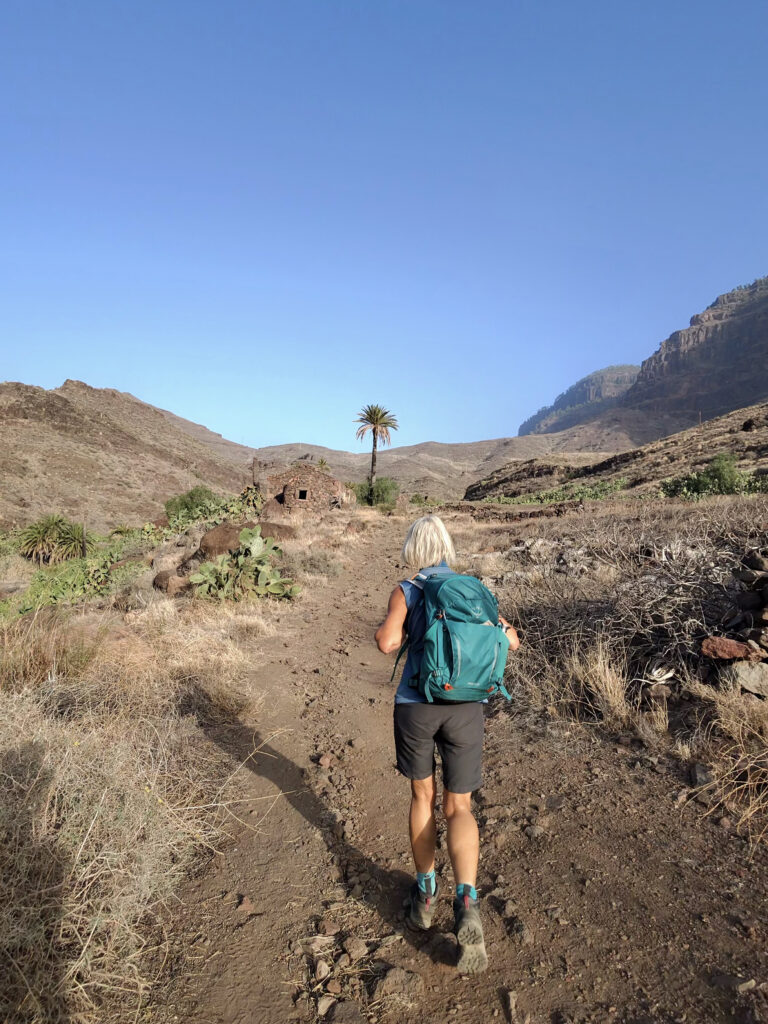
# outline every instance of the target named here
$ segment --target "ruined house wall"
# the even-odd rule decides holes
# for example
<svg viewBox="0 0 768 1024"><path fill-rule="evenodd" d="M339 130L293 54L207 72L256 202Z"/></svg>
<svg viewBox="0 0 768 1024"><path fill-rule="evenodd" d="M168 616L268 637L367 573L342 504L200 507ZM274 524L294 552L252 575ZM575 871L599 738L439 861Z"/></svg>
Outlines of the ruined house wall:
<svg viewBox="0 0 768 1024"><path fill-rule="evenodd" d="M271 471L273 467L254 464L254 481L267 501L264 511L273 514L281 512L290 514L301 512L318 513L332 508L354 504L357 498L342 482L308 463L300 466L293 466L278 472Z"/></svg>

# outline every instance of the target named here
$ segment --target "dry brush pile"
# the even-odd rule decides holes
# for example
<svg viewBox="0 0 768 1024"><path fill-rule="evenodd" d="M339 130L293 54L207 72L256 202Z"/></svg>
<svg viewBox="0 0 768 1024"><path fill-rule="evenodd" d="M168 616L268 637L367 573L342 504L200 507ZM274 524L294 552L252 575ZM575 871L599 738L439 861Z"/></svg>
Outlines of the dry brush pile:
<svg viewBox="0 0 768 1024"><path fill-rule="evenodd" d="M498 595L503 613L520 626L524 643L508 669L519 703L602 724L614 733L632 732L648 744L667 744L690 762L707 761L711 767L711 808L723 806L756 836L764 833L768 818L768 693L744 683L748 672L739 665L758 665L768 676L768 612L763 620L763 588L768 578L749 566L768 556L768 499L758 497L713 499L695 504L649 503L600 507L570 520L520 524L515 534L490 525L457 538L475 548L465 567L481 576ZM726 638L731 648L712 646L718 638Z"/></svg>
<svg viewBox="0 0 768 1024"><path fill-rule="evenodd" d="M133 1019L150 982L147 973L158 961L158 930L152 923L192 858L218 841L231 809L221 785L233 766L204 735L205 716L236 713L259 696L247 692L246 672L259 635L270 628L268 610L246 606L226 610L193 603L183 606L160 597L124 618L111 613L43 611L0 627L0 1019L26 1024Z"/></svg>

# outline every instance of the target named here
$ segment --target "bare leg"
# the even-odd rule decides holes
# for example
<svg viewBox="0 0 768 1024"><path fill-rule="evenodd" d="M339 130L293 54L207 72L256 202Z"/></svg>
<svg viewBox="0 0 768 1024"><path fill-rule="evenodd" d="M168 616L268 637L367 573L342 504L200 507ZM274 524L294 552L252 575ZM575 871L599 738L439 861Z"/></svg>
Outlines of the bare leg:
<svg viewBox="0 0 768 1024"><path fill-rule="evenodd" d="M456 794L445 790L443 803L448 829L448 849L453 869L455 884L475 886L479 854L479 840L478 829L471 808L471 794ZM484 942L482 924L477 904L464 892L463 899L454 901L454 929L458 945L457 968L460 973L473 974L485 970L488 962Z"/></svg>
<svg viewBox="0 0 768 1024"><path fill-rule="evenodd" d="M468 884L474 887L476 882L479 854L479 837L478 828L471 809L471 793L458 794L445 790L443 796L443 810L447 823L447 845L456 884Z"/></svg>
<svg viewBox="0 0 768 1024"><path fill-rule="evenodd" d="M435 869L436 825L434 812L436 791L434 775L421 780L411 780L411 788L412 794L409 819L410 837L414 861L417 872L427 873Z"/></svg>

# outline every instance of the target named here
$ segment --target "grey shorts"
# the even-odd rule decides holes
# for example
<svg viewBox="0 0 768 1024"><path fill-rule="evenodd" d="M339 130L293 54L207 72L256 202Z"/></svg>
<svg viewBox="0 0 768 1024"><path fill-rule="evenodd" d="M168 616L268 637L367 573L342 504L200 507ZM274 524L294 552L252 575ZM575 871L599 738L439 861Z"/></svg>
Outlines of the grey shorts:
<svg viewBox="0 0 768 1024"><path fill-rule="evenodd" d="M473 792L481 787L484 719L482 702L450 704L406 703L394 704L394 731L398 770L408 779L425 779L435 772L435 745L440 752L444 788L457 794Z"/></svg>

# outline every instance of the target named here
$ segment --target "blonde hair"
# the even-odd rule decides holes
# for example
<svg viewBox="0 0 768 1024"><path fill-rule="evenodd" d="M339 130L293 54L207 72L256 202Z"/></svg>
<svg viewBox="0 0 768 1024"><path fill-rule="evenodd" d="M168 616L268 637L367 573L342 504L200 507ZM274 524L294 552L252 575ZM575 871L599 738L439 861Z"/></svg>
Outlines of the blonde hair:
<svg viewBox="0 0 768 1024"><path fill-rule="evenodd" d="M419 518L410 525L402 550L402 559L408 567L421 568L437 565L443 560L450 565L454 562L456 557L453 542L442 520L436 515L429 515Z"/></svg>

